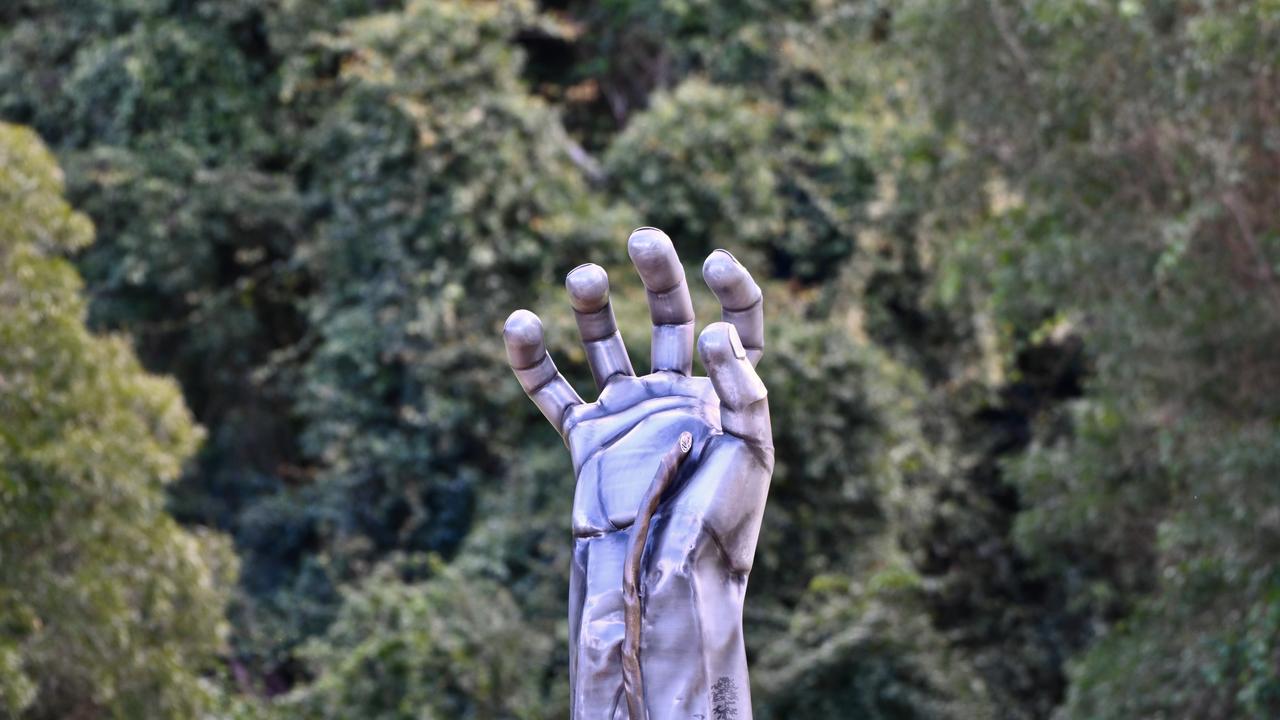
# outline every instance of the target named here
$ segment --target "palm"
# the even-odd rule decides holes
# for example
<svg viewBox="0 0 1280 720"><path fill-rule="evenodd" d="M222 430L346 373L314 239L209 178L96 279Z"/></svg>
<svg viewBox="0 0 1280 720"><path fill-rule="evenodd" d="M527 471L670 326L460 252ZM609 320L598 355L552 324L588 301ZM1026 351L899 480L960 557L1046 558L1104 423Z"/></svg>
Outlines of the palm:
<svg viewBox="0 0 1280 720"><path fill-rule="evenodd" d="M630 525L655 473L663 451L674 446L683 432L690 432L696 448L701 448L709 437L721 431L718 400L708 378L692 378L669 372L660 372L640 377L619 377L608 385L597 402L583 405L569 415L566 432L577 478L573 515L575 532L581 534L609 528L623 528Z"/></svg>

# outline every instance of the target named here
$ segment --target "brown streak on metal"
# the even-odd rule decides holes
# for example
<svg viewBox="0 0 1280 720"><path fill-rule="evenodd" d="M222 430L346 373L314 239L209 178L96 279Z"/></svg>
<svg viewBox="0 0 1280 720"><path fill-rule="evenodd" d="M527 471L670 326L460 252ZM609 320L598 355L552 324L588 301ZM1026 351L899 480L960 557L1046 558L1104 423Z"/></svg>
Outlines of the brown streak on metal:
<svg viewBox="0 0 1280 720"><path fill-rule="evenodd" d="M652 518L663 495L674 479L680 466L691 450L692 434L683 432L673 447L662 457L657 471L639 506L628 543L623 576L624 628L624 640L622 648L622 663L623 685L630 720L649 720L644 701L643 679L640 666L641 626L643 611L640 594L640 576L643 566L643 557Z"/></svg>

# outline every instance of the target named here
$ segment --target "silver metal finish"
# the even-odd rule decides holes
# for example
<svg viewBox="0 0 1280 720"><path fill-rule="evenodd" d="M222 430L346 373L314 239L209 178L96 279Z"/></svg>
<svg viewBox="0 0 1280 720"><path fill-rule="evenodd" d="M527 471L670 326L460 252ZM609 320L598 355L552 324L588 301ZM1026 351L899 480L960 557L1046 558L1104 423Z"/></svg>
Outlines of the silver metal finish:
<svg viewBox="0 0 1280 720"><path fill-rule="evenodd" d="M590 264L576 269L565 280L600 391L597 401L585 404L568 386L546 354L541 323L528 311L513 312L504 330L509 359L523 387L567 440L577 481L572 513L574 544L569 597L571 716L576 720L665 720L724 717L750 720L751 710L742 624L743 603L774 462L767 393L754 368L763 351L763 301L759 286L730 254L717 250L703 265L703 276L723 305L723 321L705 327L696 346L710 377L692 377L694 316L684 272L669 237L657 230L643 227L632 234L627 249L646 288L653 325L653 373L637 377L630 368L608 299L608 281L602 268Z"/></svg>
<svg viewBox="0 0 1280 720"><path fill-rule="evenodd" d="M589 365L598 388L602 389L616 375L634 375L635 373L618 329L609 297L609 287L607 273L599 265L584 264L571 271L566 278L566 286L585 348Z"/></svg>
<svg viewBox="0 0 1280 720"><path fill-rule="evenodd" d="M648 714L645 701L643 678L640 657L643 610L640 593L645 552L653 515L684 460L692 448L692 435L686 432L681 434L676 445L668 449L641 503L638 517L630 530L626 558L624 562L623 590L624 610L624 640L622 650L623 685L629 714L633 718L646 718Z"/></svg>
<svg viewBox="0 0 1280 720"><path fill-rule="evenodd" d="M504 340L510 364L523 388L544 415L558 431L562 431L565 414L570 408L582 404L582 399L559 372L545 347L541 322L536 315L526 310L518 310L509 317L504 326Z"/></svg>
<svg viewBox="0 0 1280 720"><path fill-rule="evenodd" d="M723 320L735 326L744 347L753 364L758 362L763 353L764 339L763 314L762 310L763 294L759 287L735 257L725 250L715 250L706 260L703 267L703 275L706 282L721 302Z"/></svg>
<svg viewBox="0 0 1280 720"><path fill-rule="evenodd" d="M687 376L691 374L694 327L693 308L683 269L670 238L663 232L654 228L644 227L633 231L628 241L628 252L645 287L653 326L653 340L651 353L652 371L670 370Z"/></svg>

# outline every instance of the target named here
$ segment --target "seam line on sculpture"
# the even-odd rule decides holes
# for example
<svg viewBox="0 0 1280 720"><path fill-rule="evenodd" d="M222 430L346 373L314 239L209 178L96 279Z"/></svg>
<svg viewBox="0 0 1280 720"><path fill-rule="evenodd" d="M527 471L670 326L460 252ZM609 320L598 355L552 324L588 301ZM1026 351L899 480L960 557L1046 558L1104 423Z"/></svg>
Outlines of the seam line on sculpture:
<svg viewBox="0 0 1280 720"><path fill-rule="evenodd" d="M578 309L575 305L572 310L579 316L590 316L602 314L602 312L610 307L611 301L607 298L602 305L592 310L583 311ZM573 300L571 296L571 304Z"/></svg>
<svg viewBox="0 0 1280 720"><path fill-rule="evenodd" d="M596 480L595 487L597 504L603 517L604 523L611 527L616 531L621 529L612 521L605 501L603 487L603 458L600 454L596 454L596 458L594 463L596 468Z"/></svg>
<svg viewBox="0 0 1280 720"><path fill-rule="evenodd" d="M528 395L535 395L539 392L547 387L561 377L558 371L555 375L531 389L527 390Z"/></svg>
<svg viewBox="0 0 1280 720"><path fill-rule="evenodd" d="M705 523L700 523L700 529L709 536L724 560L726 565L734 576L740 579L747 577L747 573L739 569L728 551L726 546L715 529Z"/></svg>
<svg viewBox="0 0 1280 720"><path fill-rule="evenodd" d="M615 378L619 376L632 376L632 373L628 373L625 369L616 369L609 375L600 382L601 390L605 387Z"/></svg>
<svg viewBox="0 0 1280 720"><path fill-rule="evenodd" d="M731 436L743 442L750 448L764 450L773 453L776 449L771 442L765 443L758 438L741 434L728 429L722 428L724 434Z"/></svg>
<svg viewBox="0 0 1280 720"><path fill-rule="evenodd" d="M763 295L761 294L758 298L748 305L740 308L732 308L722 305L722 310L734 313L743 313L754 309L758 306L762 305L763 301Z"/></svg>
<svg viewBox="0 0 1280 720"><path fill-rule="evenodd" d="M665 295L669 294L677 289L682 285L686 285L687 281L681 268L680 276L678 280L668 288L661 290L654 290L645 283L646 292L652 295Z"/></svg>
<svg viewBox="0 0 1280 720"><path fill-rule="evenodd" d="M588 339L583 337L583 345L597 345L612 342L624 343L619 330L615 327L611 332L600 337Z"/></svg>
<svg viewBox="0 0 1280 720"><path fill-rule="evenodd" d="M655 330L659 328L669 327L674 328L678 328L695 325L696 319L692 319L688 321L678 322L651 322L652 326Z"/></svg>
<svg viewBox="0 0 1280 720"><path fill-rule="evenodd" d="M696 626L696 637L703 675L703 686L709 690L712 676L710 671L708 654L705 650L705 631L702 613L697 611L700 595L698 583L691 580L689 584L695 610L693 614ZM698 521L698 528L704 532L708 530L704 522ZM712 533L713 540L719 548L719 543Z"/></svg>
<svg viewBox="0 0 1280 720"><path fill-rule="evenodd" d="M561 411L558 424L557 425L567 445L568 440L567 435L571 427L566 427L569 412L580 403L572 403L565 406Z"/></svg>
<svg viewBox="0 0 1280 720"><path fill-rule="evenodd" d="M722 418L721 428L724 433L730 435L746 442L751 445L764 448L773 449L771 434L767 442L756 437L742 434L724 426L723 417L726 409L722 406L721 412ZM728 407L728 412L733 415L744 415L752 411L753 408L761 403L767 402L767 393L766 396L749 403L745 409L739 411ZM767 418L767 410L763 413Z"/></svg>
<svg viewBox="0 0 1280 720"><path fill-rule="evenodd" d="M544 350L544 355L529 365L522 367L516 367L512 365L513 370L520 372L528 371L534 369L543 364L550 362L554 365L553 361L551 360L549 352Z"/></svg>

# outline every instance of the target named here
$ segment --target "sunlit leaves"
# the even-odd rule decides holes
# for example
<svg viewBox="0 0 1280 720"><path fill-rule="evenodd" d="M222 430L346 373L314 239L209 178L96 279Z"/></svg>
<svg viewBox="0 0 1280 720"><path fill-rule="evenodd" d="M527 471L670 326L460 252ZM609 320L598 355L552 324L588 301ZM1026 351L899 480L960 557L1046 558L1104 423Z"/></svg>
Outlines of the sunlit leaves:
<svg viewBox="0 0 1280 720"><path fill-rule="evenodd" d="M63 201L57 166L31 130L0 124L0 286L0 539L0 700L15 717L54 718L84 713L121 718L155 714L178 718L198 716L210 699L200 676L214 666L225 635L224 604L236 563L224 538L181 529L165 511L162 485L175 479L201 437L172 381L145 374L124 339L91 335L86 329L78 275L60 253L89 243L92 226Z"/></svg>

